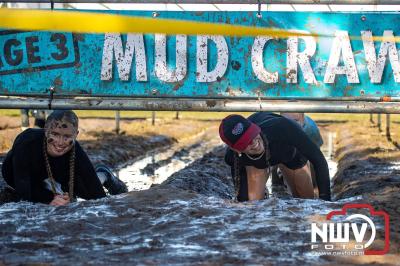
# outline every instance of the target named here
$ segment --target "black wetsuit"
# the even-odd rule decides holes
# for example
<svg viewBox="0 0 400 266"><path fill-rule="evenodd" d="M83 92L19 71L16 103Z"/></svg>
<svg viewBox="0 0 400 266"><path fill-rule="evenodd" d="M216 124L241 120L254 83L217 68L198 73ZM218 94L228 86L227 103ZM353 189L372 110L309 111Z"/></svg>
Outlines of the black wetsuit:
<svg viewBox="0 0 400 266"><path fill-rule="evenodd" d="M48 176L45 165L43 150L44 129L28 129L18 135L11 149L8 153L3 163L2 170L3 177L8 184L15 189L21 199L34 202L50 203L54 197L53 192L46 188L44 181ZM78 142L75 142L75 163L74 186L74 195L84 199L94 199L101 198L106 196L102 186L88 157L81 147ZM70 152L58 157L54 157L48 156L53 176L56 182L60 183L63 191L68 193L69 189L68 185L70 172Z"/></svg>
<svg viewBox="0 0 400 266"><path fill-rule="evenodd" d="M270 158L267 162L265 153L259 160L252 160L245 155L239 156L239 166L240 184L238 200L243 201L248 200L248 192L246 171L244 166L253 166L260 169L264 169L270 166L279 164L283 164L291 169L298 169L304 166L308 160L313 164L315 170L317 182L321 199L330 200L330 184L329 171L326 160L320 150L307 136L298 124L288 119L276 114L265 112L259 112L248 117L249 120L260 126L262 132L267 139L270 153ZM234 168L233 161L234 151L228 148L225 156L225 160L231 167L232 174L234 177Z"/></svg>

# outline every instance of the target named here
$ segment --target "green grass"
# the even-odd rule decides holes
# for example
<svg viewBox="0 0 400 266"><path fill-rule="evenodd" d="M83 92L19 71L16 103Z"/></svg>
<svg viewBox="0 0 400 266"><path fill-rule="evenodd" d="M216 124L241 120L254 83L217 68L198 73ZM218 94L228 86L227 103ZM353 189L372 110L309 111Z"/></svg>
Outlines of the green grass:
<svg viewBox="0 0 400 266"><path fill-rule="evenodd" d="M231 113L223 112L197 112L179 111L179 119L191 119L208 120L221 119ZM84 110L75 111L80 118L91 117L115 117L116 113L115 111L110 111L88 110L82 111ZM120 116L123 120L123 118L152 118L152 111L120 111ZM174 119L178 113L175 111L156 111L155 114L156 118L167 119Z"/></svg>
<svg viewBox="0 0 400 266"><path fill-rule="evenodd" d="M306 114L308 115L316 121L321 120L344 120L353 121L361 119L368 119L369 121L370 115L371 114L362 114L342 113L309 113L311 114ZM400 122L400 114L391 114L390 119L391 122ZM381 119L382 123L386 123L386 114L381 114ZM378 114L373 114L373 121L377 122L378 118Z"/></svg>
<svg viewBox="0 0 400 266"><path fill-rule="evenodd" d="M356 120L362 118L369 119L369 114L323 113L309 113L308 115L317 121L320 120ZM180 119L188 119L211 120L219 120L232 113L233 112L202 112L180 111L179 116ZM76 112L79 118L114 118L117 111L99 110L77 110ZM120 111L120 118L152 118L152 112L150 111ZM167 119L173 119L177 116L175 111L156 111L156 118ZM10 116L14 117L20 115L20 109L0 109L0 116ZM400 114L391 114L391 121L400 122ZM239 114L246 116L252 114L251 112L243 112ZM377 116L375 113L373 116L374 121L377 121ZM382 115L382 122L386 119L386 115Z"/></svg>
<svg viewBox="0 0 400 266"><path fill-rule="evenodd" d="M0 109L0 116L19 116L20 114L20 110L18 109Z"/></svg>
<svg viewBox="0 0 400 266"><path fill-rule="evenodd" d="M179 119L188 119L211 120L221 119L232 113L226 112L199 112L179 111ZM116 114L116 111L100 110L75 110L76 114L81 118L114 118ZM152 118L152 112L150 111L120 111L120 118ZM176 116L176 111L155 111L156 118L167 119L174 119ZM20 116L20 109L0 109L0 116ZM252 113L243 113L243 115L248 115Z"/></svg>

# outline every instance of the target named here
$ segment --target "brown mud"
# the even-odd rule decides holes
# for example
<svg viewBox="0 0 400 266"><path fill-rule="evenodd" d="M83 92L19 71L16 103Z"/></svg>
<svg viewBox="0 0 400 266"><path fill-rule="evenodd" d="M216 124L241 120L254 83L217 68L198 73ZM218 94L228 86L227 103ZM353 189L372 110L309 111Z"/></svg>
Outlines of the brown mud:
<svg viewBox="0 0 400 266"><path fill-rule="evenodd" d="M355 121L349 121L340 125L336 129L337 134L336 155L336 159L338 162L338 171L333 181L333 189L336 199L344 199L362 194L362 202L370 204L377 210L384 210L390 215L390 253L400 255L400 147L396 140L400 140L398 123L392 123L389 137L383 130L379 130L376 123L371 123L365 115L364 119L359 119ZM360 258L359 262L368 263ZM395 263L400 266L400 259Z"/></svg>
<svg viewBox="0 0 400 266"><path fill-rule="evenodd" d="M166 149L172 145L178 143L185 143L191 140L209 128L216 126L216 122L191 120L161 119L157 119L154 126L150 120L144 119L122 119L120 125L120 134L114 133L115 123L114 119L100 118L80 118L79 123L79 131L78 140L88 155L94 165L101 164L105 164L113 168L117 168L121 165L133 160L137 160L144 157L147 153L159 151ZM0 116L0 164L8 150L10 149L15 138L21 131L19 117ZM15 198L12 193L6 186L2 178L0 178L0 202L5 202L14 200ZM32 117L29 124L33 124Z"/></svg>
<svg viewBox="0 0 400 266"><path fill-rule="evenodd" d="M209 153L174 174L161 184L148 190L136 191L100 200L79 202L66 207L55 208L48 206L23 202L0 205L0 264L48 264L67 265L73 261L79 264L127 264L162 265L166 264L193 265L249 264L266 265L399 265L400 173L400 151L396 142L386 138L364 115L355 119L330 121L316 120L322 130L336 133L335 158L338 162L338 171L332 182L335 202L326 202L315 200L294 199L278 193L265 200L246 203L238 203L232 200L233 188L228 168L223 161L223 147L217 146ZM381 256L310 256L310 222L323 219L330 211L340 209L344 203L370 203L378 210L384 210L390 214L391 248L389 254ZM196 129L184 121L172 121L148 134L135 135L128 131L125 135L115 136L105 132L100 135L93 133L95 129L105 125L105 121L100 121L91 133L83 132L85 136L81 141L94 162L106 162L115 167L133 156L141 157L151 150L171 147L180 141L196 147L196 136L212 124L216 135L215 123L205 122ZM157 133L166 128L175 136ZM184 136L178 134L185 128L192 131ZM394 124L391 132L399 132L399 124ZM177 124L185 124L179 130L173 127ZM136 130L140 130L140 126L134 126Z"/></svg>

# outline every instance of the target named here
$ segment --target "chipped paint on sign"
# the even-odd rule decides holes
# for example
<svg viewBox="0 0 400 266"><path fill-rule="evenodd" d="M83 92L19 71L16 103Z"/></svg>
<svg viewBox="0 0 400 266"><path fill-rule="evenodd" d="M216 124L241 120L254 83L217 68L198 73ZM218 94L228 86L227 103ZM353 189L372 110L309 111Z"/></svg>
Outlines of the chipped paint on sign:
<svg viewBox="0 0 400 266"><path fill-rule="evenodd" d="M167 35L163 34L132 34L122 35L117 33L76 35L68 33L32 32L16 32L4 30L0 32L0 95L16 95L25 94L40 95L47 94L50 87L55 87L56 94L102 96L151 97L227 98L244 97L256 98L261 97L316 98L339 97L378 97L385 96L400 97L400 62L395 38L399 33L400 18L397 13L323 13L291 12L265 12L260 19L255 12L160 12L156 18L170 18L225 23L233 22L248 26L275 27L304 32L331 35L333 38L300 36L280 39L269 36L243 37ZM126 12L112 12L128 15L153 17L152 12L130 11ZM374 36L381 36L380 40L373 40Z"/></svg>

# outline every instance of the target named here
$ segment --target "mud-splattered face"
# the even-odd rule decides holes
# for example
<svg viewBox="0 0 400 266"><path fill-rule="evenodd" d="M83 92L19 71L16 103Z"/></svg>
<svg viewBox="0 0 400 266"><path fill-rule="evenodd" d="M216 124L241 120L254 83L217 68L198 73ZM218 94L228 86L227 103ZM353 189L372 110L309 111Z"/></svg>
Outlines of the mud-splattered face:
<svg viewBox="0 0 400 266"><path fill-rule="evenodd" d="M46 131L45 132L47 140L47 151L50 156L56 157L61 156L65 154L70 151L73 145L75 140L78 133L77 129L69 122L61 121L53 121L50 125L46 127Z"/></svg>

